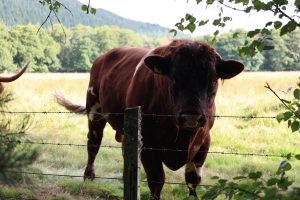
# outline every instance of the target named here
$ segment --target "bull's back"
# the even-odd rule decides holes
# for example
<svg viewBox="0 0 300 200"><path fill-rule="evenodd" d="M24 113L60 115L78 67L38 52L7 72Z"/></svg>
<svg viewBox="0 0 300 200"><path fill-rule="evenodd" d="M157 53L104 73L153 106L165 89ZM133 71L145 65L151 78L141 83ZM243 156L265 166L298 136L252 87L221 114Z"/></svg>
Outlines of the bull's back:
<svg viewBox="0 0 300 200"><path fill-rule="evenodd" d="M89 101L95 101L89 106L92 107L95 103L99 103L100 105L101 112L108 113L119 113L124 112L125 106L126 92L136 68L140 61L141 63L143 56L150 50L143 48L129 48L123 47L121 48L116 48L97 58L94 63L91 70L90 76L89 91L93 91L93 93L87 95L91 97L86 100ZM113 121L111 125L115 124Z"/></svg>

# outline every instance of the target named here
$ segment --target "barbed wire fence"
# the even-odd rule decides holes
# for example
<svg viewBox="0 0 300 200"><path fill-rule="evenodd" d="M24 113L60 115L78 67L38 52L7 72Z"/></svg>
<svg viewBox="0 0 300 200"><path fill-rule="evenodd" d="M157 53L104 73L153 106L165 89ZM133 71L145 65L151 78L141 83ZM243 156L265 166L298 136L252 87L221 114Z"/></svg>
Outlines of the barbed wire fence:
<svg viewBox="0 0 300 200"><path fill-rule="evenodd" d="M134 144L131 143L126 147L110 145L99 145L103 148L108 148L123 149L125 152L127 147L132 153L133 147L136 153L135 157L137 158L133 164L129 167L132 172L131 173L127 173L124 171L123 177L110 177L96 176L95 179L112 180L123 181L125 186L131 188L127 190L129 194L125 194L126 188L124 188L124 200L128 199L132 200L135 199L139 199L139 183L153 182L154 183L160 183L160 182L148 180L140 180L139 176L140 172L140 163L139 159L141 151L154 151L169 152L167 151L176 152L185 152L188 150L180 149L171 149L151 148L143 147L142 144L139 144L141 136L137 136L140 134L141 118L144 117L153 117L157 118L164 117L177 117L174 115L165 115L146 113L141 113L140 108L134 108L140 111L135 110L135 114L138 111L140 116L129 116L128 119L132 118L136 121L132 122L123 122L128 123L134 126L136 130L132 131L128 131L133 133L131 134L127 134L137 138L133 139L131 138L126 140L136 141ZM202 151L203 153L225 155L243 156L248 157L248 156L282 158L289 158L292 154L268 154L249 152L235 152L213 151ZM8 137L7 142L16 142L22 144L41 145L58 146L81 147L87 147L87 144L57 143L46 141L19 140L9 141L9 134L23 134L21 133L4 133L0 137ZM11 173L31 175L74 178L84 178L84 176L77 175L65 174L46 173L26 171L10 170L5 170L6 173ZM79 115L73 112L55 111L9 111L0 110L0 113L5 114L15 115L22 114L42 114L46 115L59 114L66 114ZM226 115L215 115L213 116L207 116L205 117L222 118L251 119L276 119L276 116L256 116ZM123 113L101 113L97 112L88 114L100 115L104 117L110 116L114 116L125 117L126 111ZM185 183L179 182L170 182L166 181L165 184L178 185L186 185ZM125 165L124 166L124 170L126 167L126 162L128 159L124 158ZM209 187L213 185L199 185L205 187ZM131 155L129 155L130 161L134 160ZM126 177L127 174L131 174L131 177ZM133 174L134 178L131 178ZM132 190L133 187L136 190ZM100 146L98 145L92 145L95 146Z"/></svg>

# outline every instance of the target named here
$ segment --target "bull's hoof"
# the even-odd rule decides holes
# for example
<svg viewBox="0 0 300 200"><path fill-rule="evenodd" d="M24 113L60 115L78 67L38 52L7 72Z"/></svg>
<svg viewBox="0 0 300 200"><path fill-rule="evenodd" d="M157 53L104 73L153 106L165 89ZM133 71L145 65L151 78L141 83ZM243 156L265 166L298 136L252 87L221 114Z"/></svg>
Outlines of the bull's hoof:
<svg viewBox="0 0 300 200"><path fill-rule="evenodd" d="M93 169L88 167L85 169L84 176L84 180L88 179L89 180L94 180L95 178L95 174Z"/></svg>
<svg viewBox="0 0 300 200"><path fill-rule="evenodd" d="M151 200L160 200L160 197L156 196L152 196L151 194L150 199Z"/></svg>
<svg viewBox="0 0 300 200"><path fill-rule="evenodd" d="M195 188L189 188L189 197L186 199L191 200L200 200L202 199L198 197L196 192Z"/></svg>

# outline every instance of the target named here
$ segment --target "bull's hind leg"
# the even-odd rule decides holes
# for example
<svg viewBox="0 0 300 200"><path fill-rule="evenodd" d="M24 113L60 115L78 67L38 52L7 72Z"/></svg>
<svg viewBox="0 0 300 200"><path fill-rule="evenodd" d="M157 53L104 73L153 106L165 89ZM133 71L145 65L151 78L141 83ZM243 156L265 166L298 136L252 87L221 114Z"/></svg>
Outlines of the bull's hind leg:
<svg viewBox="0 0 300 200"><path fill-rule="evenodd" d="M197 197L196 188L201 182L202 170L203 165L207 156L207 153L209 149L210 143L210 136L208 135L204 143L201 147L199 151L196 155L192 161L186 164L185 173L185 177L186 183L188 187L189 191L189 195Z"/></svg>
<svg viewBox="0 0 300 200"><path fill-rule="evenodd" d="M103 130L105 126L106 122L106 121L101 114L100 104L97 101L96 95L92 92L88 92L87 97L87 102L88 124L88 128L89 128L87 145L88 157L87 165L84 174L84 179L88 178L89 179L93 180L95 177L94 167L94 163L95 159L100 147L103 135Z"/></svg>
<svg viewBox="0 0 300 200"><path fill-rule="evenodd" d="M100 119L98 122L96 119L92 121L89 121L89 125L88 140L87 144L88 158L87 165L84 174L84 179L88 178L89 179L93 180L95 177L94 167L94 163L95 159L100 147L103 135L103 130L105 126L106 122L104 119Z"/></svg>

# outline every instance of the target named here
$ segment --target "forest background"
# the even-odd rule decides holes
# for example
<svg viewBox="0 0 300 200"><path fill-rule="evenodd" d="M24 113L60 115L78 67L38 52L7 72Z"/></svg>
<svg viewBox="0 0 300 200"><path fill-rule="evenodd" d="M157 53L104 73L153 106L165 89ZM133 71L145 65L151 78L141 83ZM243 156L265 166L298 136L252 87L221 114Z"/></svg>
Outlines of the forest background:
<svg viewBox="0 0 300 200"><path fill-rule="evenodd" d="M9 3L4 0L0 0L0 7L3 8L0 12L0 44L1 48L0 57L1 61L0 66L0 72L4 72L13 71L20 66L30 62L29 72L88 72L95 58L113 48L123 46L153 48L164 44L175 37L172 34L168 33L168 29L154 24L144 23L126 19L102 9L97 9L96 15L86 15L80 9L79 2L70 0L63 0L64 4L73 12L71 13L67 10L61 9L59 13L63 27L58 22L56 25L54 20L48 20L46 24L39 30L40 26L46 18L47 10L34 0L28 0L27 4L22 4L21 0L11 0ZM260 52L253 57L247 56L240 56L238 52L238 48L243 46L247 36L247 31L242 29L227 31L218 36L218 40L213 45L219 54L226 59L234 59L241 60L245 65L247 71L295 71L300 70L300 30L298 29L288 34L281 36L279 32L274 29L271 34L270 46L274 46L273 50ZM213 36L207 35L193 37L189 35L179 34L174 38L186 38L198 40L203 40L208 42L212 41Z"/></svg>

